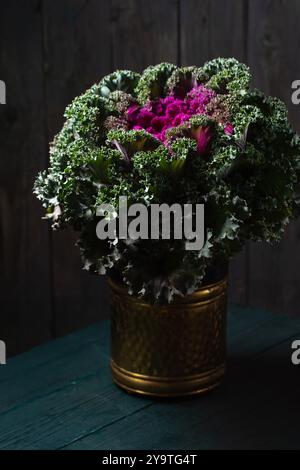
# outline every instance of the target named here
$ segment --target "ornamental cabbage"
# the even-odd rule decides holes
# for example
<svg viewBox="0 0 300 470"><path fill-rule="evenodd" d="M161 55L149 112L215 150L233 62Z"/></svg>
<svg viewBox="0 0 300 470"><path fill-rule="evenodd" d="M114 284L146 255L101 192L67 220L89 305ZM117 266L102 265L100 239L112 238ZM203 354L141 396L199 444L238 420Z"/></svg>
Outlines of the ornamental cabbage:
<svg viewBox="0 0 300 470"><path fill-rule="evenodd" d="M218 59L210 60L201 67L180 67L167 63L148 67L141 75L130 71L117 71L107 76L73 101L65 111L65 124L50 146L50 168L37 176L34 191L46 209L46 217L51 220L54 229L70 226L78 233L78 241L85 269L93 273L115 276L127 285L128 292L151 302L171 302L175 295L185 295L194 291L204 282L214 266L224 264L242 247L246 240L279 241L287 223L299 214L299 200L298 193L300 153L299 139L290 126L285 105L277 99L267 97L259 91L249 89L250 73L248 67L233 59ZM99 240L96 235L97 207L104 202L118 207L119 196L127 196L129 203L204 204L205 208L205 244L199 251L185 251L185 240L165 240Z"/></svg>

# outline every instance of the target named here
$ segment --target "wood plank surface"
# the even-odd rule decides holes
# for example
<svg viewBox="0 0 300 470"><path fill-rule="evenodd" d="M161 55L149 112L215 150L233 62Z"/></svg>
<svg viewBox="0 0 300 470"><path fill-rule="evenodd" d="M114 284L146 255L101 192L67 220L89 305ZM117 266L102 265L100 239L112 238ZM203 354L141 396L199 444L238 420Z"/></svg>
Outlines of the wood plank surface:
<svg viewBox="0 0 300 470"><path fill-rule="evenodd" d="M37 0L13 0L9 2L1 2L0 25L0 74L6 85L6 105L0 105L0 144L1 148L0 203L0 338L6 342L8 355L12 355L25 350L40 342L48 340L52 334L52 303L49 228L40 220L43 212L40 204L32 194L34 180L38 172L47 166L47 147L46 143L42 43L42 22L40 4Z"/></svg>
<svg viewBox="0 0 300 470"><path fill-rule="evenodd" d="M0 449L167 449L268 448L299 448L297 426L300 415L297 404L300 378L300 366L293 366L291 362L291 345L293 338L300 339L300 319L267 313L262 311L231 306L228 327L228 370L225 383L212 393L204 396L178 400L155 400L127 394L112 383L109 368L109 344L108 323L104 322L56 340L9 360L6 366L0 366Z"/></svg>
<svg viewBox="0 0 300 470"><path fill-rule="evenodd" d="M247 5L245 1L237 0L203 0L200 2L196 0L182 0L180 3L180 26L181 48L181 59L182 65L201 65L206 61L216 57L234 57L242 61L246 61L247 45Z"/></svg>
<svg viewBox="0 0 300 470"><path fill-rule="evenodd" d="M90 433L89 435L66 447L68 449L149 449L158 450L168 449L177 450L184 449L193 450L218 449L300 449L298 427L300 416L298 394L300 383L300 375L295 366L289 365L291 340L289 340L258 356L247 358L232 357L225 384L210 395L194 399L161 403L157 402L150 407L109 426Z"/></svg>
<svg viewBox="0 0 300 470"><path fill-rule="evenodd" d="M111 7L112 34L111 51L112 60L114 68L135 70L140 72L148 66L160 63L165 61L174 63L178 62L177 48L178 40L178 0L129 0L125 2L121 0L111 0Z"/></svg>

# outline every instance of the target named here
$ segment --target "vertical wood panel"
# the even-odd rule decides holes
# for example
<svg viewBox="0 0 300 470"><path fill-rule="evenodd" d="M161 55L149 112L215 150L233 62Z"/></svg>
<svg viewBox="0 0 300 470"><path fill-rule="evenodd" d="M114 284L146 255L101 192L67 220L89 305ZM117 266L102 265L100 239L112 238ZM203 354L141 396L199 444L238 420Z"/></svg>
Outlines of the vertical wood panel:
<svg viewBox="0 0 300 470"><path fill-rule="evenodd" d="M112 59L114 68L122 68L140 71L147 66L166 61L177 63L178 25L178 4L177 0L128 0L125 2L121 0L111 0L112 8Z"/></svg>
<svg viewBox="0 0 300 470"><path fill-rule="evenodd" d="M181 28L181 53L183 65L200 65L207 60L217 57L234 57L242 61L246 61L247 0L181 0L181 12L180 16Z"/></svg>
<svg viewBox="0 0 300 470"><path fill-rule="evenodd" d="M109 26L110 20L108 0L62 0L54 2L50 0L44 0L44 38L45 60L48 137L50 141L60 129L63 122L63 113L66 105L70 103L74 97L82 93L94 83L99 81L104 75L110 72L110 37ZM105 278L98 276L93 276L83 270L78 248L74 246L76 237L69 232L55 232L52 236L53 247L52 251L53 259L53 280L56 334L61 335L107 315L107 308Z"/></svg>
<svg viewBox="0 0 300 470"><path fill-rule="evenodd" d="M182 0L180 5L181 43L181 57L183 65L201 65L207 60L218 57L236 57L239 61L247 62L247 24L248 6L247 1L237 0L205 0L201 1L193 0ZM248 258L247 245L242 252L233 258L230 264L230 297L232 301L242 304L247 304L247 262Z"/></svg>
<svg viewBox="0 0 300 470"><path fill-rule="evenodd" d="M289 106L289 114L295 129L300 131L300 108L291 103L291 84L293 80L300 78L300 57L299 53L300 31L299 27L300 9L300 3L296 0L251 0L249 7L249 63L253 71L255 86L262 88L265 93L281 98ZM300 289L300 251L299 247L300 235L300 221L290 226L280 244L271 248L264 243L258 244L251 243L250 247L249 286L249 301L251 305L259 306L273 310L294 314L299 314Z"/></svg>
<svg viewBox="0 0 300 470"><path fill-rule="evenodd" d="M7 92L7 105L0 105L0 134L1 156L0 189L0 285L1 292L0 339L7 341L7 351L9 355L25 350L35 344L49 339L51 335L51 293L49 251L49 232L46 224L41 221L42 209L32 193L33 182L38 171L45 168L47 159L46 154L44 97L44 86L42 65L42 28L40 4L38 0L12 0L8 2L1 2L0 27L0 78L6 82Z"/></svg>

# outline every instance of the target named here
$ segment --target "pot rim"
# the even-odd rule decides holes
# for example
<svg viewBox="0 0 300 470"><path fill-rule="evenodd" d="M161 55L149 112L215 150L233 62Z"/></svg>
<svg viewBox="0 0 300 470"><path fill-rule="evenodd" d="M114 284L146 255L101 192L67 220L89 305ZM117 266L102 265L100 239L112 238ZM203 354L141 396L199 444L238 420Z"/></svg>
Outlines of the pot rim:
<svg viewBox="0 0 300 470"><path fill-rule="evenodd" d="M210 302L211 299L215 299L225 293L227 289L228 281L228 274L217 282L201 286L194 292L181 297L182 296L176 296L175 300L169 304L157 304L157 306L161 308L166 307L170 307L178 305L186 304ZM130 297L131 301L140 305L153 307L153 304L148 303L141 299L128 293L128 292L125 286L109 277L108 278L108 283L111 289L118 294L123 296Z"/></svg>

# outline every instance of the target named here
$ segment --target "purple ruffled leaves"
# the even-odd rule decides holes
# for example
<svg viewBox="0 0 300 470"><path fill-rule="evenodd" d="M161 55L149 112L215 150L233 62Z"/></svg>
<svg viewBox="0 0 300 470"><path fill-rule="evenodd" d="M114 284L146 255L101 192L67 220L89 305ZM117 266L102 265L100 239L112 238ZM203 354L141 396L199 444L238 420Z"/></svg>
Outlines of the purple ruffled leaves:
<svg viewBox="0 0 300 470"><path fill-rule="evenodd" d="M129 107L126 114L130 129L143 129L151 134L157 139L165 144L167 140L166 131L171 128L177 127L183 124L195 115L207 115L206 107L216 95L215 91L207 89L203 84L195 87L183 98L176 97L172 95L148 102L145 106L141 107L135 104ZM208 126L199 128L193 137L197 140L197 153L205 153L212 138L212 129ZM233 134L233 127L231 123L226 123L223 131L227 134Z"/></svg>
<svg viewBox="0 0 300 470"><path fill-rule="evenodd" d="M234 130L234 126L230 123L226 123L224 127L224 132L228 135L229 135L233 134Z"/></svg>
<svg viewBox="0 0 300 470"><path fill-rule="evenodd" d="M197 129L192 131L192 137L196 140L197 144L197 152L200 154L204 154L208 151L209 145L213 135L212 128L209 126L198 127Z"/></svg>

